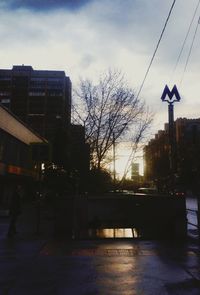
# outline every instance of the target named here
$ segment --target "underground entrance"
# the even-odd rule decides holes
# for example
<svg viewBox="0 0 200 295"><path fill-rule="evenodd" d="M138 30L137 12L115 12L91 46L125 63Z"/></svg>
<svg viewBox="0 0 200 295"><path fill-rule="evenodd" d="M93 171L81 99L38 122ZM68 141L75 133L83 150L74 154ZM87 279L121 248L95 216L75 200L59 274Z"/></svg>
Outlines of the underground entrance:
<svg viewBox="0 0 200 295"><path fill-rule="evenodd" d="M74 198L62 200L57 211L56 224L55 230L64 234L68 232L69 236L71 231L73 238L93 239L96 238L123 238L164 239L173 238L178 239L187 237L187 229L186 206L185 197L180 198L168 196L150 196L124 195L114 194L111 196L91 196Z"/></svg>

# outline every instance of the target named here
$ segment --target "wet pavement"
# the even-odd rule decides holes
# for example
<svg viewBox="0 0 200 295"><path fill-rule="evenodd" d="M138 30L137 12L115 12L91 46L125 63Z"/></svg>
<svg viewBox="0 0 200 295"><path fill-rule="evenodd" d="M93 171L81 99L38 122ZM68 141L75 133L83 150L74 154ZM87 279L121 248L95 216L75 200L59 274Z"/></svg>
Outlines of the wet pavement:
<svg viewBox="0 0 200 295"><path fill-rule="evenodd" d="M40 235L35 234L35 224L30 223L33 219L29 216L30 221L25 226L24 222L19 222L18 233L15 238L9 239L6 237L6 233L8 225L8 220L4 218L0 220L0 295L94 295L98 294L103 295L176 295L200 295L200 245L197 239L189 239L186 241L148 241L129 238L125 239L78 240L54 239L50 231L48 235L44 235L41 229ZM41 228L44 229L44 223Z"/></svg>
<svg viewBox="0 0 200 295"><path fill-rule="evenodd" d="M200 294L200 259L199 244L190 242L185 243L132 240L114 240L82 241L54 240L45 241L37 238L25 239L21 236L10 240L4 239L0 239L0 294L31 295L38 295L42 294L55 295L75 294L80 295L102 294L147 295L165 294L180 295L188 294L193 295Z"/></svg>
<svg viewBox="0 0 200 295"><path fill-rule="evenodd" d="M72 268L65 269L67 282L65 288L65 294L162 294L200 294L199 278L200 280L198 248L194 245L182 244L165 242L147 241L135 241L105 240L103 241L85 241L69 243L63 242L57 243L53 242L46 245L39 254L48 257L63 257L63 263L69 264Z"/></svg>

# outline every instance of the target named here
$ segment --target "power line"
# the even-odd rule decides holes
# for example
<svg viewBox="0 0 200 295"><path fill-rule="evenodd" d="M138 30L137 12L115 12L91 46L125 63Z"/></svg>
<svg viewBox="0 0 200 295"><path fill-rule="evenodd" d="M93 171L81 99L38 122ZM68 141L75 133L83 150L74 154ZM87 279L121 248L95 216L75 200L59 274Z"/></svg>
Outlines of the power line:
<svg viewBox="0 0 200 295"><path fill-rule="evenodd" d="M181 85L183 80L188 64L191 54L193 47L197 32L199 24L200 24L200 17L199 17L195 30L192 41L189 52L187 58L183 72L179 85L180 87Z"/></svg>
<svg viewBox="0 0 200 295"><path fill-rule="evenodd" d="M170 9L168 14L163 28L155 49L153 55L151 59L148 67L143 80L141 84L140 88L137 94L136 98L137 100L141 92L147 77L151 67L156 54L159 47L161 41L166 28L171 15L173 9L176 2L176 0L173 0L173 2ZM128 172L128 170L130 167L131 160L134 156L135 157L136 152L137 151L132 149L131 154L129 156L124 173L122 180L125 178ZM136 148L137 150L137 147Z"/></svg>
<svg viewBox="0 0 200 295"><path fill-rule="evenodd" d="M199 0L194 11L193 16L189 25L186 35L184 40L179 54L174 68L172 74L172 79L171 77L170 82L172 81L174 74L177 68L178 64L180 60L180 58L183 52L183 50L185 46L188 36L190 32L191 28L192 25L198 9L200 4L200 0Z"/></svg>
<svg viewBox="0 0 200 295"><path fill-rule="evenodd" d="M137 98L136 96L137 100L141 92L147 77L151 67L156 54L158 49L164 33L168 23L170 17L173 9L176 2L176 0L173 0L173 3L172 4L166 20L160 36L157 44L152 57L151 59L148 67L143 80L139 90L137 94Z"/></svg>

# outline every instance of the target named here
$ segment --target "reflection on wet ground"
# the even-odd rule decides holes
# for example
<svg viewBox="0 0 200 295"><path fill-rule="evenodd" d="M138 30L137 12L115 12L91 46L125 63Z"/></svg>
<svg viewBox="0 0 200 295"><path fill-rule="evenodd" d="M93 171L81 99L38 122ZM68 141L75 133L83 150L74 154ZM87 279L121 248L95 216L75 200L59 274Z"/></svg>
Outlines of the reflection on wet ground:
<svg viewBox="0 0 200 295"><path fill-rule="evenodd" d="M129 239L125 240L115 239L103 239L105 240L65 241L50 241L41 249L39 257L37 261L37 268L39 261L41 264L36 274L45 275L52 271L53 275L57 277L58 283L63 278L62 284L66 288L64 294L78 294L82 295L86 294L135 295L141 294L150 295L200 295L199 245L193 244L187 242L163 241L149 241ZM41 273L45 264L49 271ZM118 229L118 233L122 233L124 229ZM113 229L108 229L109 233Z"/></svg>
<svg viewBox="0 0 200 295"><path fill-rule="evenodd" d="M89 229L88 232L88 237L93 239L97 238L138 238L139 236L138 231L134 228L104 228L100 229Z"/></svg>

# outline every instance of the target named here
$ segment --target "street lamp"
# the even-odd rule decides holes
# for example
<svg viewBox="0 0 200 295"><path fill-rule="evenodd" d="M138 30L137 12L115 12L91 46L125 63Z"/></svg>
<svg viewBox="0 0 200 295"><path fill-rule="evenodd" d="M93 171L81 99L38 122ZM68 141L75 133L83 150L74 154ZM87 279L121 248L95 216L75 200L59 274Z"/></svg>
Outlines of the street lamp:
<svg viewBox="0 0 200 295"><path fill-rule="evenodd" d="M181 98L176 86L175 84L170 92L170 90L168 86L166 85L164 89L163 93L161 97L161 100L168 103L168 113L169 133L169 142L170 150L169 154L170 158L170 167L171 187L173 194L174 192L174 176L176 169L176 160L175 155L176 157L175 145L176 141L175 143L174 124L174 107L173 103L175 102L179 102Z"/></svg>

